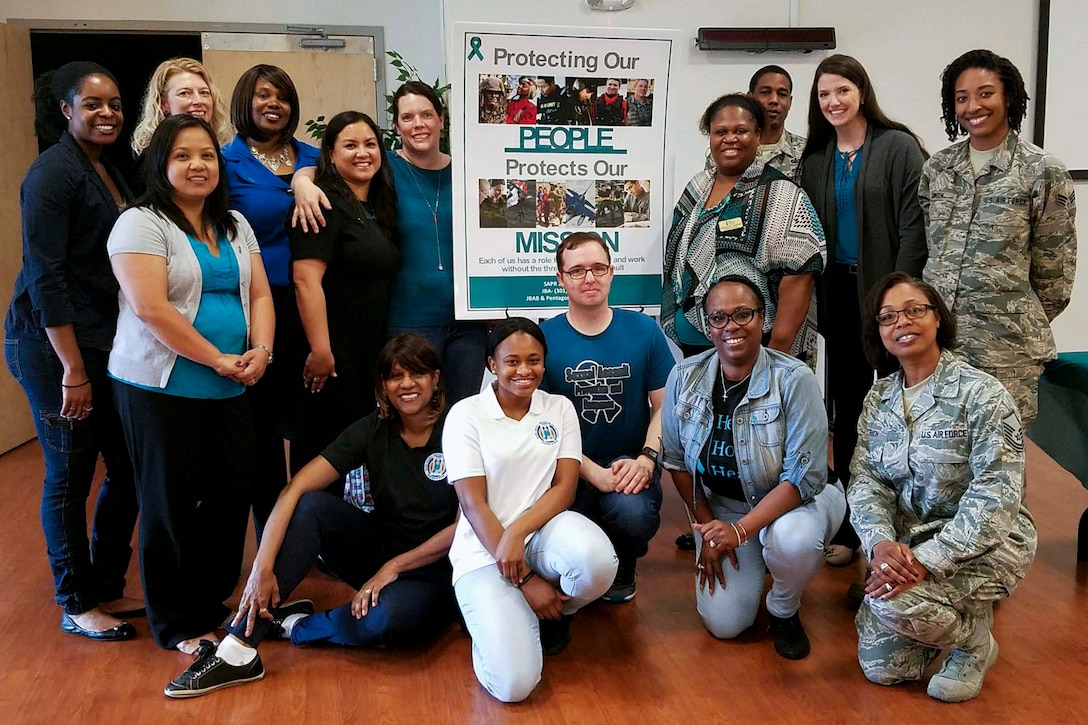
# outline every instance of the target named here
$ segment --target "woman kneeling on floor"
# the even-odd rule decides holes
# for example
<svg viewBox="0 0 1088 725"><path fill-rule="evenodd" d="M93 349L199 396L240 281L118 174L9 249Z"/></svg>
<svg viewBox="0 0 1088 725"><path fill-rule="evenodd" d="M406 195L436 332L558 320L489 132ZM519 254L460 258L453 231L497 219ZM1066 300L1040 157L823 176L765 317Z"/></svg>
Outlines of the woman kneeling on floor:
<svg viewBox="0 0 1088 725"><path fill-rule="evenodd" d="M331 643L349 646L418 645L434 640L457 618L447 554L453 535L458 500L446 480L445 462L440 448L444 419L444 383L439 355L423 338L408 333L391 339L378 354L376 393L379 409L350 426L314 460L304 466L280 495L270 517L237 613L228 627L229 635L217 646L205 641L199 659L164 689L168 697L187 698L263 678L264 669L256 648L266 638L288 638L295 644ZM319 556L333 573L358 590L351 602L316 615L309 599L279 605L301 582ZM324 489L365 464L369 476L373 510L370 514Z"/></svg>
<svg viewBox="0 0 1088 725"><path fill-rule="evenodd" d="M746 277L729 275L712 284L702 304L714 349L683 360L668 376L662 413L663 461L696 523L697 538L696 607L710 633L721 639L733 639L754 624L768 570L774 582L765 600L776 652L787 660L807 657L811 646L799 617L802 594L823 561L823 547L838 528L845 514L845 498L839 483L827 481L827 423L816 377L798 358L761 346L764 300L758 287Z"/></svg>
<svg viewBox="0 0 1088 725"><path fill-rule="evenodd" d="M902 370L877 382L866 397L859 425L859 443L851 463L850 517L871 563L865 600L857 616L859 662L868 680L887 685L921 679L927 666L946 648L951 650L940 671L929 680L928 695L947 702L967 701L979 695L985 674L998 658L998 646L992 635L993 603L1016 590L1035 554L1037 537L1033 521L1023 504L1024 443L1017 404L998 380L953 356L956 323L935 288L901 271L885 276L868 294L862 310L863 343L872 364L897 360Z"/></svg>
<svg viewBox="0 0 1088 725"><path fill-rule="evenodd" d="M517 317L498 322L489 336L486 349L488 366L498 379L483 391L452 406L444 433L443 448L462 511L450 551L455 592L472 642L473 666L478 679L491 695L507 703L526 699L541 679L542 654L559 654L569 642L570 616L605 593L614 579L618 563L612 544L602 530L581 514L565 510L573 503L582 459L580 430L574 406L567 398L538 391L548 346L541 328L528 319Z"/></svg>

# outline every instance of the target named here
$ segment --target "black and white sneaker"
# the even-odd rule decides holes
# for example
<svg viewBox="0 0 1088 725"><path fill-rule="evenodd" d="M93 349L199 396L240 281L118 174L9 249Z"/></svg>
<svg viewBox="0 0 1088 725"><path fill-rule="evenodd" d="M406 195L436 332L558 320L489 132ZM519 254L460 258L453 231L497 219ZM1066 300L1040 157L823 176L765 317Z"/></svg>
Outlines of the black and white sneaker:
<svg viewBox="0 0 1088 725"><path fill-rule="evenodd" d="M271 609L272 619L272 627L268 639L290 639L289 628L285 627L285 623L288 618L296 615L300 618L313 615L316 610L311 599L300 599L280 605Z"/></svg>
<svg viewBox="0 0 1088 725"><path fill-rule="evenodd" d="M170 683L164 690L164 694L168 697L181 699L201 696L222 688L260 680L264 677L264 668L258 653L250 663L240 666L230 665L216 655L216 645L206 640L202 640L197 657L193 664Z"/></svg>

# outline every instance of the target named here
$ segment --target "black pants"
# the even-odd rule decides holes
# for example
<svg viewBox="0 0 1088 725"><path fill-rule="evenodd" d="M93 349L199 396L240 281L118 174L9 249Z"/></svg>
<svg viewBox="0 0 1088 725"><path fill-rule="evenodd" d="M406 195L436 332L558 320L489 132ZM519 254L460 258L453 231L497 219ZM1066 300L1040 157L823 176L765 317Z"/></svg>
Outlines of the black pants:
<svg viewBox="0 0 1088 725"><path fill-rule="evenodd" d="M437 638L456 618L458 611L452 585L452 573L448 559L444 558L429 565L402 573L379 593L379 604L358 620L351 614L350 603L307 617L294 628L291 641L296 644L330 643L361 647L423 644ZM336 496L320 491L304 494L299 501L274 564L274 571L281 600L286 600L302 580L320 555L330 570L355 589L359 589L391 558L376 514L363 512ZM271 633L270 621L257 616L251 636L245 636L246 620L227 630L255 647Z"/></svg>
<svg viewBox="0 0 1088 725"><path fill-rule="evenodd" d="M284 441L296 439L298 432L298 401L303 392L303 366L305 358L305 342L293 288L275 286L271 288L276 318L275 359L257 384L247 389L251 408L254 445L252 504L254 522L259 543L265 525L279 494L288 483L288 470L285 460Z"/></svg>
<svg viewBox="0 0 1088 725"><path fill-rule="evenodd" d="M224 604L233 592L240 576L249 506L253 440L248 399L244 395L222 400L189 399L153 392L114 381L115 398L132 459L140 508L139 529L140 563L149 623L155 643L170 649L182 641L216 630L230 611Z"/></svg>
<svg viewBox="0 0 1088 725"><path fill-rule="evenodd" d="M827 340L828 398L834 414L832 452L835 473L847 488L850 478L849 467L857 442L857 424L861 414L863 401L874 380L874 370L865 357L861 342L861 323L857 274L844 265L834 263L827 272L830 276L827 288ZM857 548L859 541L847 518L832 542Z"/></svg>

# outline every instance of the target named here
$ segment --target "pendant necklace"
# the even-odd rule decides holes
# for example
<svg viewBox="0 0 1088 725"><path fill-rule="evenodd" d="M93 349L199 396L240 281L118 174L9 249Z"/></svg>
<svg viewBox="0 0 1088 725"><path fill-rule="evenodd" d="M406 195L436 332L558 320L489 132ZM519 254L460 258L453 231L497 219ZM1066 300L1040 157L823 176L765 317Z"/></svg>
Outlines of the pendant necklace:
<svg viewBox="0 0 1088 725"><path fill-rule="evenodd" d="M289 167L293 166L289 153L289 145L285 144L280 150L279 154L266 155L253 146L249 146L251 152L255 159L273 173L277 172L281 165Z"/></svg>
<svg viewBox="0 0 1088 725"><path fill-rule="evenodd" d="M438 260L437 270L443 271L444 267L442 263L439 231L438 214L443 182L440 174L434 207L432 207L417 177L417 170L414 164L402 153L400 153L401 158L407 163L410 171L410 175L418 191L426 206L432 215L436 245L436 252Z"/></svg>
<svg viewBox="0 0 1088 725"><path fill-rule="evenodd" d="M744 384L751 376L751 372L741 380L733 384L726 387L725 383L730 382L726 376L724 369L722 369L723 381L723 401L727 401L730 392Z"/></svg>

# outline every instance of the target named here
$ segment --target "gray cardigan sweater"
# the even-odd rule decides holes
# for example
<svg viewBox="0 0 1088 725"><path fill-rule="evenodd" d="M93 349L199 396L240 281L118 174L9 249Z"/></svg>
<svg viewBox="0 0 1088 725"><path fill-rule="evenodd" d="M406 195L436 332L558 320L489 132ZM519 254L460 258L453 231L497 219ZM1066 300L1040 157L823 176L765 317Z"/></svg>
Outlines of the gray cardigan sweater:
<svg viewBox="0 0 1088 725"><path fill-rule="evenodd" d="M172 222L147 207L135 207L124 211L114 226L107 243L108 255L131 253L155 255L166 258L168 299L190 323L195 319L200 303L203 282L200 264L185 232ZM109 374L121 380L149 387L164 388L168 382L178 354L159 341L137 316L122 292L119 296L119 313L117 329L108 363ZM239 212L231 210L237 224L237 234L229 242L237 258L239 270L239 294L247 329L250 323L251 254L259 254L259 247L250 225Z"/></svg>
<svg viewBox="0 0 1088 725"><path fill-rule="evenodd" d="M894 129L875 128L870 124L867 131L856 188L858 243L858 290L859 304L869 289L883 276L893 271L905 271L917 277L921 276L927 257L925 226L918 195L918 186L924 159L921 149L910 134ZM837 239L837 218L834 175L836 142L833 137L825 148L815 150L802 161L801 185L811 199L823 226L827 241L828 269L835 263L834 255ZM821 321L826 320L826 304L821 304ZM823 293L827 278L826 271L819 289Z"/></svg>

